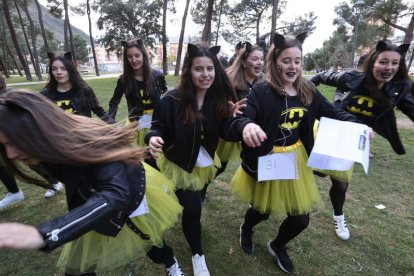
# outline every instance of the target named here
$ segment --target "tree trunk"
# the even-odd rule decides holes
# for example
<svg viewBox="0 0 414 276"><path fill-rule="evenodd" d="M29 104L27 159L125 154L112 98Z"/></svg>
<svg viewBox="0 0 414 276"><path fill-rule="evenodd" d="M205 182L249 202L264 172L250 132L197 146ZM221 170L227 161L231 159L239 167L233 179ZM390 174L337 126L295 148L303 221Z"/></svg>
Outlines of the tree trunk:
<svg viewBox="0 0 414 276"><path fill-rule="evenodd" d="M41 29L42 36L44 43L44 45L46 52L49 52L50 50L48 43L44 26L42 14L41 7L38 1L39 0L34 0L37 7L38 13L39 24Z"/></svg>
<svg viewBox="0 0 414 276"><path fill-rule="evenodd" d="M273 0L272 18L272 22L270 34L270 40L272 41L274 35L276 30L277 22L277 15L279 0Z"/></svg>
<svg viewBox="0 0 414 276"><path fill-rule="evenodd" d="M22 72L21 72L19 64L16 59L15 55L12 53L10 48L8 44L6 42L6 47L7 53L11 58L17 71L20 76L23 76ZM15 74L14 69L13 70L13 74Z"/></svg>
<svg viewBox="0 0 414 276"><path fill-rule="evenodd" d="M74 49L73 36L72 29L70 24L69 15L69 10L68 1L66 0L64 0L65 19L65 20L67 23L67 29L69 32L69 38L70 50L72 54L72 60L76 67L77 67L77 63L76 54Z"/></svg>
<svg viewBox="0 0 414 276"><path fill-rule="evenodd" d="M20 9L18 5L16 0L13 1L18 15L19 21L21 25L22 32L24 37L27 49L29 53L30 59L32 63L33 67L34 70L35 66L35 62L36 63L30 44L28 37L23 19L21 15Z"/></svg>
<svg viewBox="0 0 414 276"><path fill-rule="evenodd" d="M10 77L10 74L9 74L7 65L6 65L1 56L0 57L0 69L3 70L5 77L8 78Z"/></svg>
<svg viewBox="0 0 414 276"><path fill-rule="evenodd" d="M407 66L408 70L410 70L414 57L414 49L411 54L411 57L410 58Z"/></svg>
<svg viewBox="0 0 414 276"><path fill-rule="evenodd" d="M4 15L8 26L9 28L11 37L16 51L21 64L22 64L26 77L27 80L31 81L32 77L26 61L21 51L20 47L18 43L17 36L14 27L12 23L10 12L7 0L2 0L3 6Z"/></svg>
<svg viewBox="0 0 414 276"><path fill-rule="evenodd" d="M201 40L207 44L210 44L211 36L211 25L213 10L214 4L214 0L208 0L208 5L207 9L205 25L204 26Z"/></svg>
<svg viewBox="0 0 414 276"><path fill-rule="evenodd" d="M414 13L413 13L409 23L407 27L405 32L405 36L403 42L403 43L410 44L412 42L414 33Z"/></svg>
<svg viewBox="0 0 414 276"><path fill-rule="evenodd" d="M167 54L167 41L166 28L167 10L168 0L164 0L163 3L163 16L162 35L163 38L162 43L162 66L164 74L167 75L168 73Z"/></svg>
<svg viewBox="0 0 414 276"><path fill-rule="evenodd" d="M92 33L92 26L90 14L91 13L89 0L87 0L87 12L89 25L89 29L91 48L92 52L94 61L96 76L100 76L97 60L94 44L94 41ZM89 57L88 55L88 59L89 61ZM89 56L89 53L88 54Z"/></svg>
<svg viewBox="0 0 414 276"><path fill-rule="evenodd" d="M178 76L179 74L181 63L181 59L183 44L184 34L185 32L186 20L188 13L189 6L190 4L190 0L186 0L186 4L184 12L182 21L181 30L180 34L178 47L176 64L174 76Z"/></svg>
<svg viewBox="0 0 414 276"><path fill-rule="evenodd" d="M216 32L215 45L219 44L218 43L219 33L221 23L221 19L223 6L225 0L222 0L220 1L219 14L217 26Z"/></svg>
<svg viewBox="0 0 414 276"><path fill-rule="evenodd" d="M24 10L26 14L27 18L29 22L31 35L32 49L33 50L34 66L35 72L37 76L39 81L42 81L42 75L41 73L39 59L37 49L36 40L36 36L35 27L31 16L28 9L28 5L27 0L24 0Z"/></svg>

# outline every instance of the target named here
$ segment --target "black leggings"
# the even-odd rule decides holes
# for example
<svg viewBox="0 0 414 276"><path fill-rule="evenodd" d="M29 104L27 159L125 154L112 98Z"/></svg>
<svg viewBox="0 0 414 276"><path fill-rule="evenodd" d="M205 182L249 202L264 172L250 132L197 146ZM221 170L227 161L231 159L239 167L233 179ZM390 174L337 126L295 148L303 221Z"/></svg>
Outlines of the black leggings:
<svg viewBox="0 0 414 276"><path fill-rule="evenodd" d="M183 207L182 224L182 228L193 255L198 254L203 255L201 244L201 204L200 200L201 196L201 191L194 191L178 189L176 192L179 202Z"/></svg>
<svg viewBox="0 0 414 276"><path fill-rule="evenodd" d="M341 181L331 178L332 185L329 192L330 198L334 211L334 216L338 216L343 214L343 206L345 201L347 189L348 187L348 182Z"/></svg>
<svg viewBox="0 0 414 276"><path fill-rule="evenodd" d="M306 229L309 223L309 214L304 215L300 215L294 216L289 215L282 223L279 228L279 231L276 237L272 242L276 247L280 248L284 247L287 243L297 236L304 230ZM245 218L243 227L247 230L252 230L254 226L263 221L269 219L269 214L262 214L258 211L251 207L246 211Z"/></svg>
<svg viewBox="0 0 414 276"><path fill-rule="evenodd" d="M0 179L4 184L6 188L9 193L17 193L19 190L17 184L13 175L8 171L6 167L2 166L0 166Z"/></svg>

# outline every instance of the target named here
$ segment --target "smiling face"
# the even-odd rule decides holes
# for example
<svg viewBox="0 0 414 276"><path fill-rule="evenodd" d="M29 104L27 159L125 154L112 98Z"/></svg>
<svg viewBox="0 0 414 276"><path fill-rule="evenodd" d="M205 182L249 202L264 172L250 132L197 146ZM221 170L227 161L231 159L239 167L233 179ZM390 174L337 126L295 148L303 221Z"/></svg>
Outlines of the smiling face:
<svg viewBox="0 0 414 276"><path fill-rule="evenodd" d="M54 78L58 84L58 86L64 86L70 84L70 81L69 74L65 65L59 60L55 60L52 64L51 66L52 74Z"/></svg>
<svg viewBox="0 0 414 276"><path fill-rule="evenodd" d="M263 51L257 50L251 52L247 58L243 63L246 69L245 71L248 77L253 78L260 77L263 71L264 61L264 56Z"/></svg>
<svg viewBox="0 0 414 276"><path fill-rule="evenodd" d="M375 61L372 69L372 73L377 83L378 88L380 88L386 83L392 80L396 73L398 73L401 56L398 52L392 51L385 51L380 53L379 53Z"/></svg>
<svg viewBox="0 0 414 276"><path fill-rule="evenodd" d="M191 69L191 78L193 83L197 90L197 93L202 93L206 92L208 88L212 85L215 77L215 71L214 64L212 59L207 57L197 57L193 59Z"/></svg>
<svg viewBox="0 0 414 276"><path fill-rule="evenodd" d="M277 58L276 62L277 70L282 80L284 86L291 86L301 74L301 66L302 54L301 50L297 47L290 47L283 50Z"/></svg>
<svg viewBox="0 0 414 276"><path fill-rule="evenodd" d="M130 47L132 48L128 48L126 52L127 58L128 61L134 71L137 72L142 71L143 67L144 60L142 51L139 48L135 47Z"/></svg>
<svg viewBox="0 0 414 276"><path fill-rule="evenodd" d="M22 161L29 165L36 165L40 163L40 160L29 156L29 155L25 153L12 144L4 134L3 132L0 132L0 143L4 146L7 157L11 160L17 160Z"/></svg>

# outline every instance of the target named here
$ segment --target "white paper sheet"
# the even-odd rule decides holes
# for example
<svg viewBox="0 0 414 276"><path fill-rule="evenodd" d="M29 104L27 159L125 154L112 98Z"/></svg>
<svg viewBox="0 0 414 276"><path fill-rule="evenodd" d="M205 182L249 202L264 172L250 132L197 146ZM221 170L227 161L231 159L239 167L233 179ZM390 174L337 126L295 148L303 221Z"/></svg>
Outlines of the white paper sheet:
<svg viewBox="0 0 414 276"><path fill-rule="evenodd" d="M130 214L129 217L130 218L136 217L147 213L149 212L148 204L146 198L145 194L144 197L137 209Z"/></svg>
<svg viewBox="0 0 414 276"><path fill-rule="evenodd" d="M151 128L152 120L152 114L143 114L139 120L138 130L145 129L149 129Z"/></svg>
<svg viewBox="0 0 414 276"><path fill-rule="evenodd" d="M308 166L313 168L331 170L337 170L341 171L349 169L355 161L356 162L361 163L366 174L368 173L369 163L370 142L369 139L369 127L365 125L351 122L346 122L323 117L322 117L319 124L318 132L315 143L308 161Z"/></svg>
<svg viewBox="0 0 414 276"><path fill-rule="evenodd" d="M294 153L275 153L273 154L259 157L258 162L258 181L274 180L279 179L298 179L298 172L296 154Z"/></svg>
<svg viewBox="0 0 414 276"><path fill-rule="evenodd" d="M211 158L206 149L202 146L200 146L200 148L199 152L195 166L197 167L201 167L201 168L209 166L213 164L214 162L212 158Z"/></svg>

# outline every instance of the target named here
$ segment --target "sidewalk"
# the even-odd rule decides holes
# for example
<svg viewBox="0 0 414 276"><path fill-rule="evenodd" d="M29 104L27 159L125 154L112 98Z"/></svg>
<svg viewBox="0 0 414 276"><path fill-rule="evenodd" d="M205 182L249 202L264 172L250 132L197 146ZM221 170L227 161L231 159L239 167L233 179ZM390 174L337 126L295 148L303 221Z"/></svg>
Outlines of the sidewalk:
<svg viewBox="0 0 414 276"><path fill-rule="evenodd" d="M119 77L121 73L115 73L113 74L106 74L98 76L89 76L81 77L85 80L95 79L104 78L108 78ZM46 80L42 81L33 81L29 82L11 83L6 85L9 86L11 87L14 86L18 86L34 84L44 84L48 81Z"/></svg>

